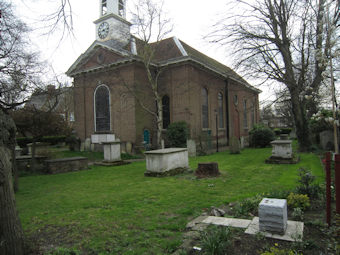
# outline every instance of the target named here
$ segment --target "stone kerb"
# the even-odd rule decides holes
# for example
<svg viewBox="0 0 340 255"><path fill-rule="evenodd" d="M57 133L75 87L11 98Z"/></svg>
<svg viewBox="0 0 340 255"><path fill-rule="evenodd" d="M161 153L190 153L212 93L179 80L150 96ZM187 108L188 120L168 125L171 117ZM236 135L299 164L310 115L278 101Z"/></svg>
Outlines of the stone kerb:
<svg viewBox="0 0 340 255"><path fill-rule="evenodd" d="M160 176L173 175L184 171L189 168L188 152L187 148L165 148L167 149L162 149L145 152L146 160L146 165L147 171L145 172L145 176Z"/></svg>
<svg viewBox="0 0 340 255"><path fill-rule="evenodd" d="M82 170L84 169L88 169L88 158L84 157L73 157L69 158L64 158L48 160L45 160L45 169L46 173L52 174L63 173L74 171Z"/></svg>

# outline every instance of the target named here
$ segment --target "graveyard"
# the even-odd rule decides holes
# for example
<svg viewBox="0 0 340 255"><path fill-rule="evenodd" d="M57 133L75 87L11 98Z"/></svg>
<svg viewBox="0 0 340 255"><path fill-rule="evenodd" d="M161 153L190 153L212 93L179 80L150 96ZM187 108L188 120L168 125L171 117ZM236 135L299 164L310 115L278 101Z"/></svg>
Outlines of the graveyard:
<svg viewBox="0 0 340 255"><path fill-rule="evenodd" d="M17 206L25 234L29 241L28 251L33 254L187 254L185 242L191 249L205 247L207 241L203 238L209 234L212 238L209 242L221 243L217 237L221 231L229 231L232 254L261 254L272 249L297 247L301 254L312 254L330 249L328 242L324 240L326 234L317 231L325 226L324 205L312 206L300 220L305 221L305 232L302 241L290 242L267 238L260 233L250 236L235 228L216 227L205 224L201 232L197 232L193 237L189 235L193 232L186 226L189 222L202 215L210 215L212 208L223 208L227 217L251 220L257 215L257 206L265 196L281 198L294 191L298 183L299 174L298 169L303 168L307 169L316 177L315 183L320 184L324 183L324 173L319 156L311 153L301 153L299 162L295 164L265 164L266 159L271 156L271 148L248 148L242 150L240 154L231 154L227 151L209 155L189 158L189 169L196 170L199 163L218 162L219 176L211 178L198 178L193 171L187 171L173 176L159 177L148 177L144 175L147 169L146 161L139 159L127 165L105 166L90 164L88 169L66 173L48 175L44 174L33 174L20 177L20 188L16 196ZM85 152L65 152L59 153L59 157L68 157L87 156L92 160L100 160L104 154ZM289 209L288 220L292 220L292 211ZM316 230L310 227L317 225ZM121 159L128 158L125 154ZM201 252L196 254L209 254ZM314 212L315 207L318 211Z"/></svg>

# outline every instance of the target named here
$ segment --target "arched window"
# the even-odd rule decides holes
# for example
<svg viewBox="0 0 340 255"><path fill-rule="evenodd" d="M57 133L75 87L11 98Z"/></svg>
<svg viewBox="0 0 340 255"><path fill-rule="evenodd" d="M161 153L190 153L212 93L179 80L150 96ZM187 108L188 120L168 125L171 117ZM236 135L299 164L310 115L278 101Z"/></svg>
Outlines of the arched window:
<svg viewBox="0 0 340 255"><path fill-rule="evenodd" d="M252 128L255 124L255 101L252 102L251 115L251 122Z"/></svg>
<svg viewBox="0 0 340 255"><path fill-rule="evenodd" d="M162 111L163 117L163 129L167 129L170 123L170 101L169 96L166 95L162 97Z"/></svg>
<svg viewBox="0 0 340 255"><path fill-rule="evenodd" d="M110 119L110 94L109 89L108 87L104 85L100 85L100 86L96 88L94 96L95 116L95 131L98 132L109 131L111 130Z"/></svg>
<svg viewBox="0 0 340 255"><path fill-rule="evenodd" d="M243 125L244 129L247 129L248 127L247 110L247 102L246 98L243 102Z"/></svg>
<svg viewBox="0 0 340 255"><path fill-rule="evenodd" d="M218 126L219 128L223 128L224 127L223 110L223 95L222 93L218 93L218 122L219 122Z"/></svg>
<svg viewBox="0 0 340 255"><path fill-rule="evenodd" d="M208 92L206 88L202 88L202 128L209 128L209 124L208 107Z"/></svg>
<svg viewBox="0 0 340 255"><path fill-rule="evenodd" d="M107 0L102 0L102 3L101 8L102 6L101 10L101 14L102 16L107 14Z"/></svg>
<svg viewBox="0 0 340 255"><path fill-rule="evenodd" d="M125 17L125 0L119 0L119 16L124 17Z"/></svg>

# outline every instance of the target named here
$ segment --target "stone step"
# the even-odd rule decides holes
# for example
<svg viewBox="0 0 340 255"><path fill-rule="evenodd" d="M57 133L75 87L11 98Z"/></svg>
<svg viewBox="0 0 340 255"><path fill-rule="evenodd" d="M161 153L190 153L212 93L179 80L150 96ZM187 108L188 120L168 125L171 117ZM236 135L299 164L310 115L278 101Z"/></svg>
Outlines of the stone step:
<svg viewBox="0 0 340 255"><path fill-rule="evenodd" d="M249 225L251 222L251 220L238 219L232 218L218 217L212 216L210 216L208 217L202 221L203 223L210 224L225 226L233 227L242 228L246 229Z"/></svg>

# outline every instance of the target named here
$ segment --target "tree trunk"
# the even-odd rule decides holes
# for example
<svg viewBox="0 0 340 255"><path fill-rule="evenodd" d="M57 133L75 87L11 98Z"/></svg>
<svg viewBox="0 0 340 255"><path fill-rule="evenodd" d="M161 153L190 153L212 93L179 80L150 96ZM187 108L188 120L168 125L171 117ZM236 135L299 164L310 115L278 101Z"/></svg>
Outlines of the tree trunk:
<svg viewBox="0 0 340 255"><path fill-rule="evenodd" d="M0 131L0 254L13 255L21 255L24 253L23 242L23 233L20 221L16 210L14 193L12 179L12 167L10 159L11 157L10 147L13 146L15 139L15 125L11 118L0 109L0 124L1 122Z"/></svg>
<svg viewBox="0 0 340 255"><path fill-rule="evenodd" d="M157 107L158 111L157 118L157 145L158 149L160 149L162 148L161 143L162 138L163 120L163 113L162 100L156 94L157 102Z"/></svg>
<svg viewBox="0 0 340 255"><path fill-rule="evenodd" d="M19 177L16 161L16 155L14 143L11 149L12 157L12 175L14 179L14 192L16 193L19 189Z"/></svg>
<svg viewBox="0 0 340 255"><path fill-rule="evenodd" d="M303 104L299 102L299 93L295 90L290 92L291 96L292 110L295 124L296 132L297 137L299 146L299 151L304 152L309 151L311 147L311 143L309 125Z"/></svg>

